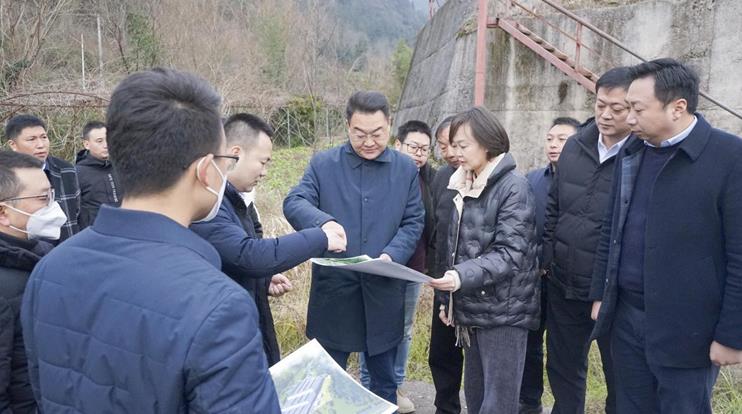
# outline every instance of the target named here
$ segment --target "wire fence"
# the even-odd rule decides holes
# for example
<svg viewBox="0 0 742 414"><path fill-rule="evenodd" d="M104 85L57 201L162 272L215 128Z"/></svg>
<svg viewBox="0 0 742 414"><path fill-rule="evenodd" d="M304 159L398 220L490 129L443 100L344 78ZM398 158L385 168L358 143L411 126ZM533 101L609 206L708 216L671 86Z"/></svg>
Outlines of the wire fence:
<svg viewBox="0 0 742 414"><path fill-rule="evenodd" d="M78 91L45 91L18 94L0 99L0 120L3 124L14 115L25 113L32 114L42 119L46 124L47 133L51 142L51 152L61 158L73 161L77 152L82 149L81 133L85 124L92 120L105 121L105 113L108 102L108 97ZM252 113L261 117L269 122L275 130L274 141L277 146L308 146L316 149L335 145L345 138L346 124L343 109L340 105L328 104L320 100L300 97L288 99L282 102L265 105L249 104L231 104L223 107L224 117L241 112Z"/></svg>

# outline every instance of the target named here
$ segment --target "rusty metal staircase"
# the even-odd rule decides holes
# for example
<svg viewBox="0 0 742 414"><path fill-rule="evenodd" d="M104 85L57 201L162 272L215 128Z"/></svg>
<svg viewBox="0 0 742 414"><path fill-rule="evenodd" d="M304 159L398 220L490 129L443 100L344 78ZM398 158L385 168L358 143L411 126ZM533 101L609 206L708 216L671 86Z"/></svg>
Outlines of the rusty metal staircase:
<svg viewBox="0 0 742 414"><path fill-rule="evenodd" d="M592 53L597 60L605 62L611 66L615 65L599 53L596 49L584 43L582 34L583 30L590 30L592 34L604 39L640 61L646 62L647 60L630 49L617 39L568 10L553 0L531 0L530 2L546 5L560 15L565 16L575 24L575 33L568 33L537 12L535 7L530 7L521 0L497 0L504 9L493 20L488 17L488 0L479 0L479 11L477 21L477 27L474 100L476 105L484 104L486 73L486 33L489 28L501 29L523 45L534 52L591 92L595 93L595 84L599 76L583 65L582 52ZM525 17L532 17L542 22L552 30L574 43L574 53L569 53L558 48L514 18L516 12ZM702 91L700 95L717 106L736 117L742 119L742 115Z"/></svg>

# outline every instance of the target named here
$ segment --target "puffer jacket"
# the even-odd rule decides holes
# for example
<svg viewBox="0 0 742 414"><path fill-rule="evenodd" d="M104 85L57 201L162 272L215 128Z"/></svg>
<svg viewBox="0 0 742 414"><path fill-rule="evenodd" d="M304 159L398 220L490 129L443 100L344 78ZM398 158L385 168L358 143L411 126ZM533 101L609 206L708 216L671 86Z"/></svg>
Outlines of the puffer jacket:
<svg viewBox="0 0 742 414"><path fill-rule="evenodd" d="M36 411L36 405L28 374L28 367L20 321L20 309L23 292L30 274L36 264L45 253L52 249L50 244L40 241L18 239L4 234L0 234L0 413L4 414L9 413L32 413Z"/></svg>
<svg viewBox="0 0 742 414"><path fill-rule="evenodd" d="M457 271L461 281L461 288L452 294L453 319L458 326L477 328L490 328L498 326L508 326L536 329L539 323L540 305L540 290L537 271L537 256L538 252L535 221L535 200L526 178L514 171L516 166L513 156L506 153L495 159L480 177L489 177L485 180L475 180L471 190L461 192L460 184L465 178L465 170L459 169L451 178L448 189L459 191L454 198L453 216L448 235L449 257L449 267Z"/></svg>

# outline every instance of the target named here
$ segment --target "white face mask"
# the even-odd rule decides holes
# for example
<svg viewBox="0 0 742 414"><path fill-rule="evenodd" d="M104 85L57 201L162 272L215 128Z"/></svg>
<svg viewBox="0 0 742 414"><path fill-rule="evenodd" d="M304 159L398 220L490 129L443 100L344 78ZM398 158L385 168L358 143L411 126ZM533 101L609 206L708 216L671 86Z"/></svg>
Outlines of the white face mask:
<svg viewBox="0 0 742 414"><path fill-rule="evenodd" d="M9 205L5 205L7 208L29 217L25 230L10 226L13 229L27 234L29 239L36 239L40 238L54 240L60 239L61 228L68 219L58 202L53 202L31 214L15 208Z"/></svg>
<svg viewBox="0 0 742 414"><path fill-rule="evenodd" d="M213 160L211 162L212 164L219 174L222 180L222 183L219 191L218 192L207 186L206 185L206 189L213 194L217 196L217 199L210 212L203 218L192 222L195 223L201 223L210 221L215 218L221 205L226 187L227 180L225 175L221 172ZM204 159L202 158L199 162L197 166L196 173L197 174Z"/></svg>

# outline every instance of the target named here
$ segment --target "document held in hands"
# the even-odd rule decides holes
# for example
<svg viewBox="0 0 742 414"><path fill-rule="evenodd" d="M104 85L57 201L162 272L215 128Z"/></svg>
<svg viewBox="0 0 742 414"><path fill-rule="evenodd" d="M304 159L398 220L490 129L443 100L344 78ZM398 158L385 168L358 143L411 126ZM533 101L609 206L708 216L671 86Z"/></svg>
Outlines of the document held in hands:
<svg viewBox="0 0 742 414"><path fill-rule="evenodd" d="M380 259L373 259L365 255L348 258L312 258L310 262L322 266L329 266L381 276L416 282L426 283L433 279L424 274L397 263L387 261Z"/></svg>

